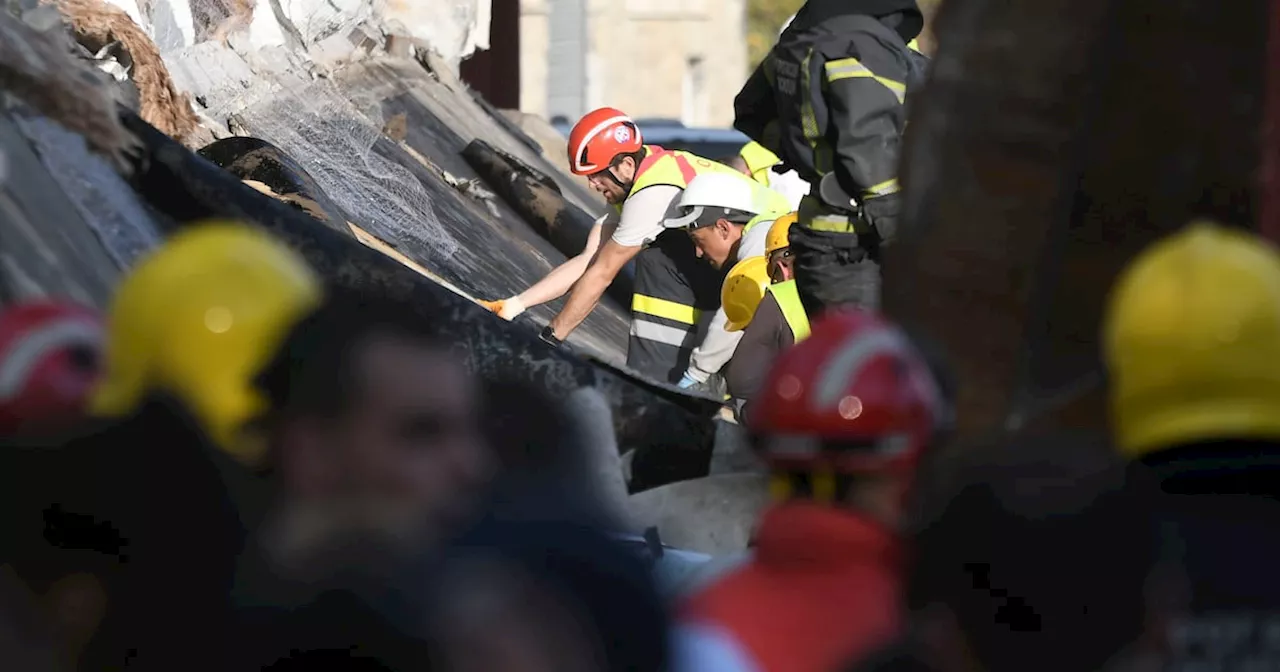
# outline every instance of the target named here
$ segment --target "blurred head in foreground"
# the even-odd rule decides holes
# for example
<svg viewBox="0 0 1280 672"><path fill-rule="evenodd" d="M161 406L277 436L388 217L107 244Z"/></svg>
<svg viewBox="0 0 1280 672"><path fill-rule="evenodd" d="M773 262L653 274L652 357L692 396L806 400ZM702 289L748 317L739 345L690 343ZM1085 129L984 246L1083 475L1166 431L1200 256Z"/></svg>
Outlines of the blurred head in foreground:
<svg viewBox="0 0 1280 672"><path fill-rule="evenodd" d="M68 301L36 300L7 306L0 314L0 435L7 436L65 428L76 423L84 414L91 392L101 375L103 347L105 336L102 316L92 309Z"/></svg>
<svg viewBox="0 0 1280 672"><path fill-rule="evenodd" d="M122 418L133 414L158 393L174 398L197 419L205 433L224 450L249 463L260 457L261 447L244 433L248 420L265 411L268 400L251 386L253 377L275 354L292 325L320 304L324 292L318 277L300 255L259 229L231 222L209 222L180 231L139 263L119 285L110 307L105 377L91 401L91 411L99 417Z"/></svg>
<svg viewBox="0 0 1280 672"><path fill-rule="evenodd" d="M295 326L278 354L256 380L271 409L255 424L268 438L268 461L291 532L281 537L282 545L302 544L345 526L406 527L437 540L469 518L493 473L496 463L480 432L477 382L407 306L336 289L323 306Z"/></svg>
<svg viewBox="0 0 1280 672"><path fill-rule="evenodd" d="M860 311L836 312L814 325L810 338L781 354L770 374L750 423L759 448L773 473L773 492L778 499L799 498L855 508L892 528L898 528L919 459L936 438L944 415L945 400L928 364L902 332L876 315Z"/></svg>

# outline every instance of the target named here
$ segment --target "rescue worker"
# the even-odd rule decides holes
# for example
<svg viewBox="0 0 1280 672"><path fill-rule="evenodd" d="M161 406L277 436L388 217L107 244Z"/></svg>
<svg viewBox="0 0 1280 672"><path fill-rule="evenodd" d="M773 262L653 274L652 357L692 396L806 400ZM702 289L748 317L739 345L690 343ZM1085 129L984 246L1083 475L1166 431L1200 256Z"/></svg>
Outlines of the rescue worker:
<svg viewBox="0 0 1280 672"><path fill-rule="evenodd" d="M810 185L793 170L788 170L776 155L755 141L751 141L742 147L738 154L729 157L723 162L749 176L755 181L780 193L788 200L790 210L798 209L802 197L809 193Z"/></svg>
<svg viewBox="0 0 1280 672"><path fill-rule="evenodd" d="M1280 541L1274 532L1280 524L1280 360L1280 255L1271 244L1246 231L1199 221L1147 248L1122 272L1109 301L1103 327L1104 353L1110 380L1110 408L1115 445L1124 456L1154 471L1165 493L1159 514L1177 530L1190 592L1190 616L1169 630L1175 669L1237 669L1274 666L1278 656L1272 633L1280 622L1280 586L1274 579L1274 568L1280 561Z"/></svg>
<svg viewBox="0 0 1280 672"><path fill-rule="evenodd" d="M786 202L777 193L734 175L722 173L709 173L695 178L682 193L678 205L680 216L666 219L663 223L664 228L686 231L692 240L697 255L719 271L743 259L764 255L769 227L778 216L786 212ZM677 384L683 389L705 384L721 371L731 358L741 337L740 332L725 330L726 318L722 305L716 312L701 343L692 353L688 369Z"/></svg>
<svg viewBox="0 0 1280 672"><path fill-rule="evenodd" d="M121 282L108 310L105 373L89 402L90 423L64 437L8 446L0 453L4 515L10 517L0 563L10 562L37 594L69 582L76 587L69 600L86 605L85 646L80 662L83 669L163 669L222 670L231 620L230 586L246 533L237 495L250 477L230 456L250 457L239 440L264 399L252 390L250 378L268 360L293 322L312 309L322 298L322 283L299 255L259 230L227 223L210 223L182 230L138 263Z"/></svg>
<svg viewBox="0 0 1280 672"><path fill-rule="evenodd" d="M749 417L751 401L779 353L808 337L810 326L807 314L797 292L792 269L793 258L788 245L788 235L797 218L797 213L793 212L776 219L769 231L766 245L768 274L771 281L744 328L742 338L726 372L726 380L739 420L744 422Z"/></svg>
<svg viewBox="0 0 1280 672"><path fill-rule="evenodd" d="M799 207L799 225L791 230L791 246L795 257L797 288L808 313L815 316L831 306L848 305L874 309L879 303L881 247L893 243L900 210L897 176L908 82L918 80L921 65L918 54L906 46L923 28L923 17L914 0L808 0L735 99L735 127L777 154L785 165L796 170L813 187Z"/></svg>
<svg viewBox="0 0 1280 672"><path fill-rule="evenodd" d="M680 381L689 367L690 356L717 305L721 275L696 257L691 240L681 231L664 231L662 221L671 215L681 193L698 174L722 172L752 184L749 179L725 165L682 151L672 151L643 143L639 128L631 118L615 108L601 108L587 114L572 129L567 147L571 172L584 177L614 208L602 223L597 248L584 250L587 262L575 261L558 268L542 283L560 291L571 283L573 290L559 313L539 335L550 344L559 345L587 316L625 263L637 259L627 366L654 379L674 383ZM584 269L575 279L576 268ZM541 288L540 294L554 293Z"/></svg>
<svg viewBox="0 0 1280 672"><path fill-rule="evenodd" d="M921 455L934 440L942 398L928 365L899 330L869 312L832 314L816 325L810 338L780 356L761 394L763 402L749 424L756 446L769 465L773 494L779 501L764 513L756 535L756 553L749 563L710 585L685 605L677 638L675 670L830 671L894 637L901 625L900 593L903 560L900 536L904 521L906 500Z"/></svg>
<svg viewBox="0 0 1280 672"><path fill-rule="evenodd" d="M37 300L10 305L0 315L0 435L8 436L57 429L64 429L82 418L92 389L100 377L103 343L105 339L102 317L93 309L68 301Z"/></svg>
<svg viewBox="0 0 1280 672"><path fill-rule="evenodd" d="M729 272L722 287L721 303L727 322L725 330L740 335L751 324L761 302L768 293L770 282L767 259L763 255L745 259L734 266ZM729 375L726 379L727 393L736 412L740 410L745 401L741 390L735 387L732 372L733 361L738 358L740 351L735 349L734 355L729 364ZM742 353L744 357L757 355Z"/></svg>

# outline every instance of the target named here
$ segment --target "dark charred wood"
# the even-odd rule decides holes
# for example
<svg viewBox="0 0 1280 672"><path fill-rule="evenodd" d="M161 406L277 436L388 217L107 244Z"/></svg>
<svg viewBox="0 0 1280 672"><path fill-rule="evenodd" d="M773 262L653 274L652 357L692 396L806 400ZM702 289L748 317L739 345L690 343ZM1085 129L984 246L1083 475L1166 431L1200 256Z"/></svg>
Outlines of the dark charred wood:
<svg viewBox="0 0 1280 672"><path fill-rule="evenodd" d="M251 180L264 184L279 196L290 197L288 202L326 223L341 229L351 218L338 204L332 201L309 173L294 159L267 141L251 137L236 136L218 140L199 150L198 154L243 180Z"/></svg>
<svg viewBox="0 0 1280 672"><path fill-rule="evenodd" d="M583 251L595 218L567 201L554 181L510 155L495 148L482 140L472 140L461 153L469 165L484 179L486 183L543 237L568 258L575 256ZM628 264L609 287L609 295L623 306L630 307L633 284L633 264Z"/></svg>

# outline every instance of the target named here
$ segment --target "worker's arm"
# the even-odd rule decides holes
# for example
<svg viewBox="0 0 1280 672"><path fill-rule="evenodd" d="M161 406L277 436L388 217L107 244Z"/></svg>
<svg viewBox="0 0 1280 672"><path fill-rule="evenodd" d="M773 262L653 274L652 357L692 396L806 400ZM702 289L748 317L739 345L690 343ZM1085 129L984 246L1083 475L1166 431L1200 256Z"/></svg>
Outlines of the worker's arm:
<svg viewBox="0 0 1280 672"><path fill-rule="evenodd" d="M607 215L596 222L591 229L585 246L582 252L559 266L540 281L516 296L525 307L531 307L557 299L566 294L583 275L590 264L591 260L599 250L604 236L602 232L606 226L610 235L616 226L616 214L611 217Z"/></svg>
<svg viewBox="0 0 1280 672"><path fill-rule="evenodd" d="M881 46L864 40L862 53L858 57L843 55L833 57L829 55L823 64L824 90L835 147L834 176L843 190L862 204L867 220L875 227L883 243L890 243L896 234L899 194L897 177L901 147L901 139L906 120L903 104L907 71L905 61Z"/></svg>
<svg viewBox="0 0 1280 672"><path fill-rule="evenodd" d="M592 260L582 277L574 287L568 301L550 325L556 338L562 341L578 326L595 307L603 293L624 266L640 252L646 244L662 231L662 222L671 206L682 190L671 185L653 185L645 188L629 196L622 207L617 226Z"/></svg>
<svg viewBox="0 0 1280 672"><path fill-rule="evenodd" d="M610 213L598 219L592 227L582 252L558 266L542 279L519 294L503 300L490 302L481 302L504 319L512 320L529 308L557 299L566 294L585 272L591 260L599 250L602 240L611 235L618 222L617 212L610 209Z"/></svg>
<svg viewBox="0 0 1280 672"><path fill-rule="evenodd" d="M689 366L680 384L683 387L706 382L711 375L718 372L733 356L743 335L742 331L730 332L725 330L726 316L722 306L716 312L701 343L691 353Z"/></svg>
<svg viewBox="0 0 1280 672"><path fill-rule="evenodd" d="M666 185L653 185L631 195L624 204L618 219L618 224L607 241L603 243L581 278L574 287L566 304L550 324L557 339L563 340L578 326L595 307L603 293L624 266L640 252L646 244L662 231L662 222L673 202L682 191L677 187Z"/></svg>
<svg viewBox="0 0 1280 672"><path fill-rule="evenodd" d="M579 280L574 286L567 302L560 312L550 323L554 336L562 342L575 329L580 325L595 307L603 294L622 268L640 252L642 246L623 246L611 238L604 243Z"/></svg>
<svg viewBox="0 0 1280 672"><path fill-rule="evenodd" d="M773 88L770 58L766 57L750 76L734 100L735 119L733 127L776 154L780 154L776 103Z"/></svg>

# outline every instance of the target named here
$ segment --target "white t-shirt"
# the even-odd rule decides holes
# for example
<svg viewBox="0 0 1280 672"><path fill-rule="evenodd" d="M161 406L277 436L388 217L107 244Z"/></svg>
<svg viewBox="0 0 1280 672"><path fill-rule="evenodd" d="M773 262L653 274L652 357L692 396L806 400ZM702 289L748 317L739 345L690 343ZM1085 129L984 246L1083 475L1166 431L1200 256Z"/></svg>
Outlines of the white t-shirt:
<svg viewBox="0 0 1280 672"><path fill-rule="evenodd" d="M678 217L680 213L678 205L683 189L670 185L653 185L644 188L629 197L625 202L620 217L615 209L609 216L618 220L618 225L612 236L612 240L618 244L627 247L639 247L653 240L664 231L663 221L668 218ZM604 228L608 228L607 220Z"/></svg>
<svg viewBox="0 0 1280 672"><path fill-rule="evenodd" d="M775 173L770 170L768 174L769 187L787 198L792 211L797 211L802 198L810 192L811 185L800 177L796 171L791 170L781 174Z"/></svg>

